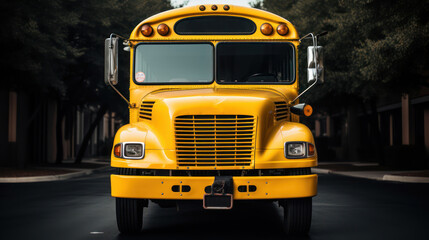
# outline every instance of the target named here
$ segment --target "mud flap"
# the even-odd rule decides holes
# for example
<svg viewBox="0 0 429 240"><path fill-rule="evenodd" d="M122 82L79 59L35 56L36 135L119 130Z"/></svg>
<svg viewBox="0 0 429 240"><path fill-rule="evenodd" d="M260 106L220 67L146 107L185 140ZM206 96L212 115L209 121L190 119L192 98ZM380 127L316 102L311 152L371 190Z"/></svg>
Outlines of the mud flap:
<svg viewBox="0 0 429 240"><path fill-rule="evenodd" d="M232 209L233 205L233 180L232 176L216 176L214 181L211 187L211 191L209 194L205 194L203 198L203 205L204 209Z"/></svg>

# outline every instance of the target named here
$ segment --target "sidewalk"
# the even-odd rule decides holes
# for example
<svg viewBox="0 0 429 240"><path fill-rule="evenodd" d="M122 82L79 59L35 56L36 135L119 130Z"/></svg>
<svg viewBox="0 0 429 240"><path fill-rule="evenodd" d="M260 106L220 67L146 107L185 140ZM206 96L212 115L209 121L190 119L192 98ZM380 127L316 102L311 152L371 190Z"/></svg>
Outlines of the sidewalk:
<svg viewBox="0 0 429 240"><path fill-rule="evenodd" d="M53 164L48 164L31 167L24 169L0 168L0 183L15 183L34 182L55 181L69 179L92 174L93 173L110 169L110 162L108 158L84 158L81 164L75 164L69 160L59 165ZM420 170L410 171L392 170L384 166L380 166L376 163L342 162L320 162L318 167L312 168L312 173L323 174L332 174L339 175L383 181L391 181L413 183L429 183L429 170Z"/></svg>
<svg viewBox="0 0 429 240"><path fill-rule="evenodd" d="M1 167L0 170L0 183L17 183L34 182L55 181L69 179L92 174L92 173L109 169L110 167L110 162L108 158L99 157L97 158L86 158L82 160L82 163L76 164L70 160L66 160L61 164L43 164L35 166L30 166L24 169L9 168Z"/></svg>
<svg viewBox="0 0 429 240"><path fill-rule="evenodd" d="M318 167L312 169L312 173L325 174L333 174L353 177L370 179L374 180L385 181L391 181L413 183L429 183L429 170L393 170L387 167L381 166L376 163L343 162L321 162Z"/></svg>

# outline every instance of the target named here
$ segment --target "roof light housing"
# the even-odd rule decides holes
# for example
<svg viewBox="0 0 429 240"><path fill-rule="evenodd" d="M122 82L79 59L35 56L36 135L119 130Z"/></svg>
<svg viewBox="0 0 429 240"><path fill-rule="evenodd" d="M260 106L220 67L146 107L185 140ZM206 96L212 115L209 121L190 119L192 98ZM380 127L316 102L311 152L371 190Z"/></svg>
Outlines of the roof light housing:
<svg viewBox="0 0 429 240"><path fill-rule="evenodd" d="M271 35L273 33L273 29L272 25L268 23L265 23L261 25L260 30L263 33L261 34L267 35Z"/></svg>
<svg viewBox="0 0 429 240"><path fill-rule="evenodd" d="M153 28L148 24L144 24L141 28L141 32L143 36L144 35L146 37L147 37L151 36L153 32Z"/></svg>
<svg viewBox="0 0 429 240"><path fill-rule="evenodd" d="M160 35L164 36L168 35L169 31L170 31L168 25L167 25L163 23L159 25L158 24L157 31Z"/></svg>
<svg viewBox="0 0 429 240"><path fill-rule="evenodd" d="M277 33L280 35L284 36L285 35L289 32L289 29L285 23L281 23L283 24L278 25L277 29Z"/></svg>

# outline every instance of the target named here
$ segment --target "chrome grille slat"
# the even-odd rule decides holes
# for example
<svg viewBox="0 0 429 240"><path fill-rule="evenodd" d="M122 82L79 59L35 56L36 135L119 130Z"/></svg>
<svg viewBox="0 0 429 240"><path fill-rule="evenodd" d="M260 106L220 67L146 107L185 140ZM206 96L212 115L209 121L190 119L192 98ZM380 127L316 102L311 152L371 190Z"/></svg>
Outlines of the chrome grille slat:
<svg viewBox="0 0 429 240"><path fill-rule="evenodd" d="M178 165L181 166L205 167L212 166L251 166L254 153L256 124L254 116L244 115L185 115L176 117L175 122L176 153Z"/></svg>

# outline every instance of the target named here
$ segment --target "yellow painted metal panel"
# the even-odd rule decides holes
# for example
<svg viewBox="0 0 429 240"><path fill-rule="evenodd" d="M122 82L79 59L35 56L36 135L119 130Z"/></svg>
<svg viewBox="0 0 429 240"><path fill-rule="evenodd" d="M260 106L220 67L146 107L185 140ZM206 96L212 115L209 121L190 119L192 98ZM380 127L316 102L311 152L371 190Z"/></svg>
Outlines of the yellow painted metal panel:
<svg viewBox="0 0 429 240"><path fill-rule="evenodd" d="M133 176L111 175L111 188L112 196L116 197L129 198L158 199L195 200L202 199L205 193L204 189L213 183L215 177L187 177L141 176ZM234 200L264 199L276 199L291 198L312 197L317 194L317 175L313 174L312 175L292 176L275 176L253 177L233 177L234 185ZM172 185L188 185L192 189L188 192L172 192ZM252 185L256 186L256 192L240 192L236 189L241 185Z"/></svg>
<svg viewBox="0 0 429 240"><path fill-rule="evenodd" d="M299 38L295 27L287 20L279 16L269 12L253 8L230 5L230 10L226 11L221 8L222 4L218 4L219 8L216 12L211 10L211 5L205 5L206 9L205 11L200 11L198 6L192 6L183 8L175 9L158 14L146 19L136 26L130 36L130 39L138 41L140 40L153 41L196 40L220 40L224 39L241 40L266 39L267 40L296 40ZM211 15L224 15L248 18L255 22L256 26L256 32L251 35L178 35L173 31L174 25L177 21L183 18L201 16L209 16ZM270 23L274 29L274 33L268 36L262 34L260 30L260 26L265 23ZM156 28L161 23L167 24L171 30L167 36L162 36L157 33ZM150 24L154 30L154 33L148 37L144 37L140 31L143 24ZM276 31L277 26L281 23L285 23L289 27L289 32L284 36L279 35Z"/></svg>

